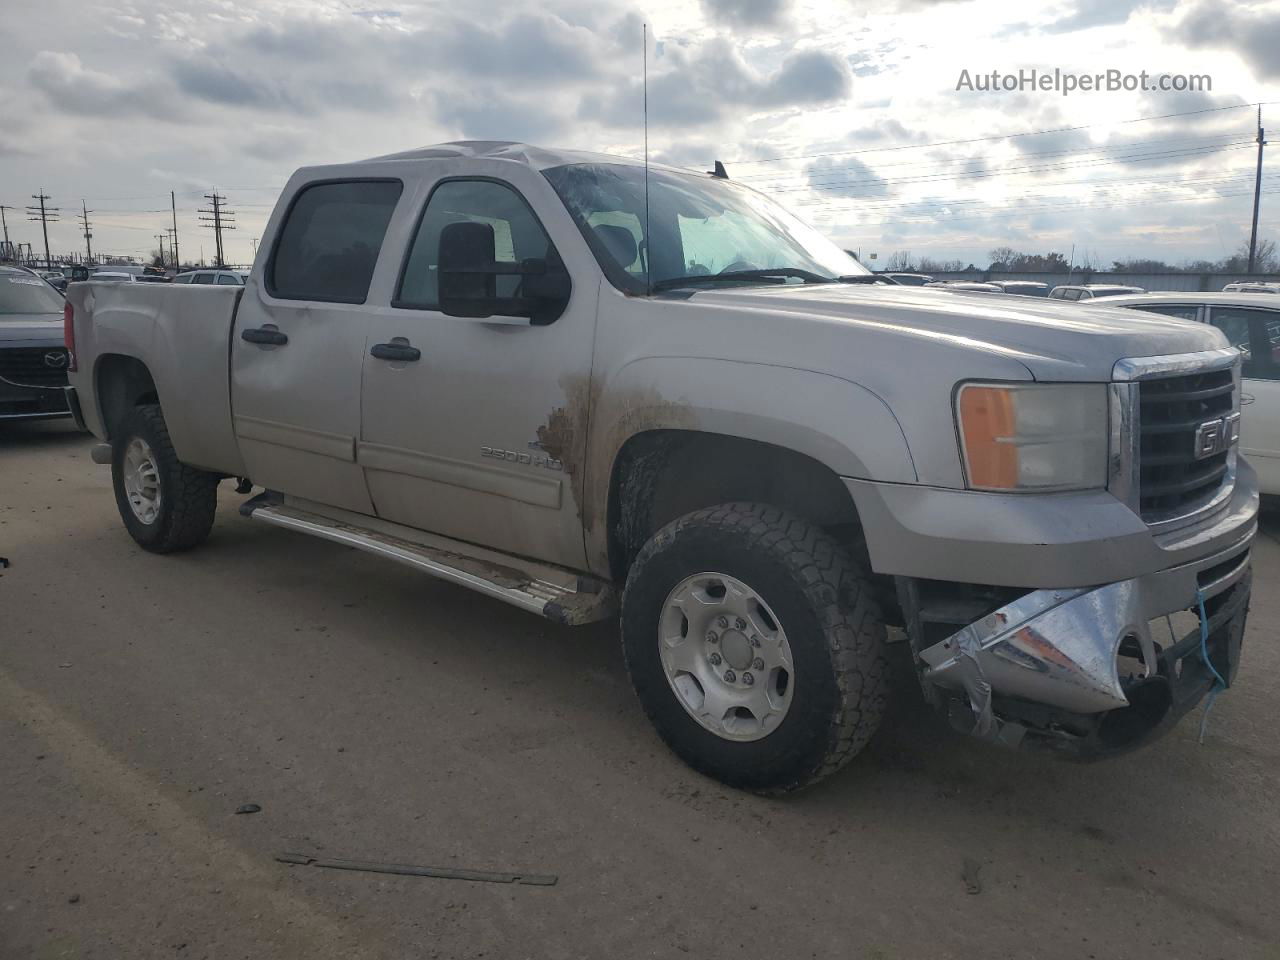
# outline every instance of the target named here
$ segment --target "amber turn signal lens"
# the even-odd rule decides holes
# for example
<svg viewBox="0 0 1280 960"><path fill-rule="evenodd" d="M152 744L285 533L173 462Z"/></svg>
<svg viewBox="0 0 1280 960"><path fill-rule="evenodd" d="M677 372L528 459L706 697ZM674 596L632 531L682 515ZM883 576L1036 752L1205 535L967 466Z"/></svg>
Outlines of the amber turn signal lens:
<svg viewBox="0 0 1280 960"><path fill-rule="evenodd" d="M1015 392L1003 387L968 385L959 394L959 418L970 486L993 489L1012 489L1018 486L1019 472L1019 449L1014 441L1016 434Z"/></svg>

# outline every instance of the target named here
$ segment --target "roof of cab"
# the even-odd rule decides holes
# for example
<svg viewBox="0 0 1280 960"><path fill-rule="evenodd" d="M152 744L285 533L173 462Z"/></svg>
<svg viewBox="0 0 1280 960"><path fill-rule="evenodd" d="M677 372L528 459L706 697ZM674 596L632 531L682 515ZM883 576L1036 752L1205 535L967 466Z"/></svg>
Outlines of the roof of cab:
<svg viewBox="0 0 1280 960"><path fill-rule="evenodd" d="M643 160L601 153L543 148L516 141L471 140L448 142L370 158L360 163L383 163L466 157L467 158L504 160L542 170L569 164L583 163L643 166ZM649 162L650 169L689 174L695 171Z"/></svg>

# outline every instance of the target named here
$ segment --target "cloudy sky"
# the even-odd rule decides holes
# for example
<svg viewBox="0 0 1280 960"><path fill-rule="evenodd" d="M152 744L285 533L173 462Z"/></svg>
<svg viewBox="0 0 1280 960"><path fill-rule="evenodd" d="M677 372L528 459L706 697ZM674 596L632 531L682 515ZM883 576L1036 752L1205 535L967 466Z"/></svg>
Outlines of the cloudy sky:
<svg viewBox="0 0 1280 960"><path fill-rule="evenodd" d="M201 195L216 187L237 213L227 258L244 264L287 175L298 165L352 159L457 138L511 139L637 155L641 149L641 24L649 24L650 156L701 170L720 158L733 176L767 191L846 246L886 260L893 250L984 265L993 247L1069 252L1102 264L1121 257L1157 257L1171 262L1220 258L1248 238L1255 154L1253 101L1280 131L1280 5L1184 0L1046 2L991 0L587 0L408 2L393 0L174 0L91 5L63 0L8 0L0 34L0 190L12 240L41 243L22 209L41 187L63 214L49 233L54 252L84 248L76 220L83 198L92 213L95 249L143 256L168 224L169 191L176 191L183 259L213 252L211 231L199 229ZM1211 91L1088 92L956 90L960 76L1032 69L1090 75L1107 71L1210 75ZM1261 235L1280 239L1280 165L1265 168Z"/></svg>

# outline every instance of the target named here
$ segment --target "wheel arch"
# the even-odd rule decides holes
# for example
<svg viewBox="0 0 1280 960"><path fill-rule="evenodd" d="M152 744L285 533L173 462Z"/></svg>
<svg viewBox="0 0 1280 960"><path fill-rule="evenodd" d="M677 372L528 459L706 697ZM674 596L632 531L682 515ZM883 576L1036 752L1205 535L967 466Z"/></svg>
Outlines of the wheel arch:
<svg viewBox="0 0 1280 960"><path fill-rule="evenodd" d="M105 353L96 358L93 378L95 398L100 414L106 441L111 441L118 426L133 407L151 403L161 404L157 386L149 368L144 362L136 357L115 353Z"/></svg>
<svg viewBox="0 0 1280 960"><path fill-rule="evenodd" d="M765 503L786 509L818 526L855 535L859 527L857 508L836 471L812 457L788 448L756 440L689 429L655 429L634 434L623 444L614 460L609 481L608 514L608 553L610 574L615 581L622 582L634 558L652 534L679 516L716 504L736 501Z"/></svg>

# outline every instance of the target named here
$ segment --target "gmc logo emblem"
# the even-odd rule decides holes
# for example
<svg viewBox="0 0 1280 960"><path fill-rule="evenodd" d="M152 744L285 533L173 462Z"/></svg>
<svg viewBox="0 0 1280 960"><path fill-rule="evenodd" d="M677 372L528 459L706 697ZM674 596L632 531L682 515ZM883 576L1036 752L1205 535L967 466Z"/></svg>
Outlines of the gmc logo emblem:
<svg viewBox="0 0 1280 960"><path fill-rule="evenodd" d="M1239 439L1240 414L1236 412L1219 419L1202 423L1196 430L1194 441L1194 454L1196 459L1203 459L1224 452Z"/></svg>

